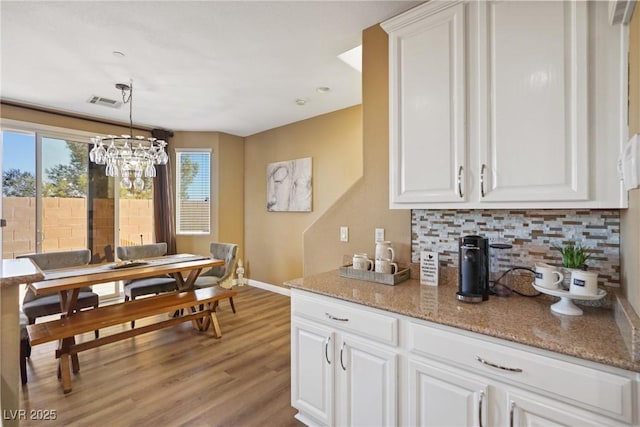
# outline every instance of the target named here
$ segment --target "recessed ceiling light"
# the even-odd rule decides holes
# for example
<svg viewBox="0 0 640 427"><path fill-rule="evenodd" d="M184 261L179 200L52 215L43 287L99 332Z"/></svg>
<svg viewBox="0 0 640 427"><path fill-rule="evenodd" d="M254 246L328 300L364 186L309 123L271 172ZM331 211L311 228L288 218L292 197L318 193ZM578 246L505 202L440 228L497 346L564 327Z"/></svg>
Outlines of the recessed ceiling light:
<svg viewBox="0 0 640 427"><path fill-rule="evenodd" d="M112 53L115 57L119 57L120 58L125 57L125 54L123 52L117 51L113 51Z"/></svg>
<svg viewBox="0 0 640 427"><path fill-rule="evenodd" d="M317 87L317 89L316 89L318 93L328 93L332 90L328 87L320 86L321 87Z"/></svg>
<svg viewBox="0 0 640 427"><path fill-rule="evenodd" d="M304 99L299 98L295 100L295 103L299 106L303 106L308 102Z"/></svg>

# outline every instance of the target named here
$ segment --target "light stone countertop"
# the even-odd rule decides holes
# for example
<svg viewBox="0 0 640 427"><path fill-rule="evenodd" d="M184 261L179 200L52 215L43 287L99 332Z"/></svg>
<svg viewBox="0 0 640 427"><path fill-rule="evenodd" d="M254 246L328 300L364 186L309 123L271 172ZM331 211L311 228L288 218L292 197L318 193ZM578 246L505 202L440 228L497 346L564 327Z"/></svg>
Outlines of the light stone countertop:
<svg viewBox="0 0 640 427"><path fill-rule="evenodd" d="M17 286L21 284L30 283L37 281L44 280L44 276L40 269L35 266L31 260L27 259L8 259L2 261L0 268L0 286Z"/></svg>
<svg viewBox="0 0 640 427"><path fill-rule="evenodd" d="M341 277L338 270L335 270L286 282L288 286L396 313L474 332L636 372L640 372L640 362L633 362L614 317L614 309L583 306L584 315L580 316L570 316L555 314L549 309L554 300L545 295L534 298L523 297L516 294L506 297L491 296L489 300L478 304L459 302L455 296L457 289L457 278L450 274L441 277L439 287L422 285L414 278L393 286Z"/></svg>

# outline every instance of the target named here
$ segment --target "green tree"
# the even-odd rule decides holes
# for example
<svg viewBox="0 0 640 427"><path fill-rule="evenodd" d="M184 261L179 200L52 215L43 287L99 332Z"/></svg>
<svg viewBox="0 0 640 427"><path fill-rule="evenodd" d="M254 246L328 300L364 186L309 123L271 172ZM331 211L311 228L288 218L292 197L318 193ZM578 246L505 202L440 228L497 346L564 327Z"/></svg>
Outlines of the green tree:
<svg viewBox="0 0 640 427"><path fill-rule="evenodd" d="M87 196L88 180L88 155L87 144L78 142L65 141L70 157L70 161L68 165L59 164L51 168L45 169L46 180L43 184L43 197L63 197L82 198Z"/></svg>
<svg viewBox="0 0 640 427"><path fill-rule="evenodd" d="M13 168L3 172L3 196L8 197L35 197L36 191L35 177L32 173Z"/></svg>
<svg viewBox="0 0 640 427"><path fill-rule="evenodd" d="M199 170L199 164L194 162L189 156L182 156L181 158L180 171L181 169L180 182L180 196L182 200L188 199L188 194L187 189L193 181Z"/></svg>

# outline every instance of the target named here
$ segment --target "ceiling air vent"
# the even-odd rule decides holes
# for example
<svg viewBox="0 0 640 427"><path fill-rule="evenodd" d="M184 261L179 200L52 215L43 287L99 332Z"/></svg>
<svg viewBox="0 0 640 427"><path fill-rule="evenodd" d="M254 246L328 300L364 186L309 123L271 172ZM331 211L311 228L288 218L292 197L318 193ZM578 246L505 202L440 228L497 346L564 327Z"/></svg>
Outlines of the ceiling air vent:
<svg viewBox="0 0 640 427"><path fill-rule="evenodd" d="M92 104L104 106L112 108L120 108L120 107L122 103L123 102L119 101L94 95L89 98L87 102Z"/></svg>

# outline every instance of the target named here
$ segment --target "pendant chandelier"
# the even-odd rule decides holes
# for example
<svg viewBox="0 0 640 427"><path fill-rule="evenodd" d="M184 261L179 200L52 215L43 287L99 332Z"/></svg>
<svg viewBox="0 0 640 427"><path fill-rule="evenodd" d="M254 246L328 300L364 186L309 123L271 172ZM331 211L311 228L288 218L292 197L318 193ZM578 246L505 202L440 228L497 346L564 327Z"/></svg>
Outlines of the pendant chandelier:
<svg viewBox="0 0 640 427"><path fill-rule="evenodd" d="M110 177L120 177L120 186L124 189L132 189L139 191L144 189L144 182L143 177L152 178L156 176L155 165L163 165L168 163L168 156L165 150L166 142L155 138L146 138L142 136L133 137L132 109L133 85L131 81L129 85L121 83L116 84L116 88L121 90L123 103L129 105L129 114L130 134L121 136L109 135L105 137L97 136L91 139L93 146L89 153L90 160L98 165L106 165L105 174Z"/></svg>

